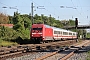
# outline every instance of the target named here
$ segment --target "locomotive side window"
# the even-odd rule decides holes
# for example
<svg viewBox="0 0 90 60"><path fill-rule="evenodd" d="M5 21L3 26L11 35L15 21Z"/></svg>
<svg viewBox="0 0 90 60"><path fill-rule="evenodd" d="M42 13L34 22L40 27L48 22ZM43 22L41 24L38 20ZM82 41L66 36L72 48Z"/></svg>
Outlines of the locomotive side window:
<svg viewBox="0 0 90 60"><path fill-rule="evenodd" d="M33 30L42 30L42 28L33 28Z"/></svg>

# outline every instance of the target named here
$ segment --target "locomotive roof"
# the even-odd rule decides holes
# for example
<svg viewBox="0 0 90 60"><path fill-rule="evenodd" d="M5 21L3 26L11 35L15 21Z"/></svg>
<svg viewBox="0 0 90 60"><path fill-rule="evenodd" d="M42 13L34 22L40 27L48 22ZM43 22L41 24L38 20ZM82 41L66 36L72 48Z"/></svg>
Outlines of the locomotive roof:
<svg viewBox="0 0 90 60"><path fill-rule="evenodd" d="M68 32L66 31L70 32L74 32L72 31L63 29L54 27L48 25L44 25L48 28L51 28L58 31L65 31Z"/></svg>

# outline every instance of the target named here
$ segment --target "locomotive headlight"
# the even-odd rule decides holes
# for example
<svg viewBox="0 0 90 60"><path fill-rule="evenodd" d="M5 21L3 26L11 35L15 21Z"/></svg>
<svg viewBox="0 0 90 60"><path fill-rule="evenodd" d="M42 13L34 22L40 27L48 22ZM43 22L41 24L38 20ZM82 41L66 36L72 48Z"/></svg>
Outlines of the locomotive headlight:
<svg viewBox="0 0 90 60"><path fill-rule="evenodd" d="M42 36L42 35L41 34L41 36Z"/></svg>
<svg viewBox="0 0 90 60"><path fill-rule="evenodd" d="M33 36L33 35L32 34L32 36Z"/></svg>

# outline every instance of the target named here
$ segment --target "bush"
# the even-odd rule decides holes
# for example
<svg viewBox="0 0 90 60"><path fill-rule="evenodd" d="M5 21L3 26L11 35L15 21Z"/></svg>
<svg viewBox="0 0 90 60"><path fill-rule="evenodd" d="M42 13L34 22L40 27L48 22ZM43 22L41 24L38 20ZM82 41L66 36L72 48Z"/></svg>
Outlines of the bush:
<svg viewBox="0 0 90 60"><path fill-rule="evenodd" d="M0 26L0 38L3 40L9 40L17 38L18 36L17 32L14 30L13 29L2 26Z"/></svg>

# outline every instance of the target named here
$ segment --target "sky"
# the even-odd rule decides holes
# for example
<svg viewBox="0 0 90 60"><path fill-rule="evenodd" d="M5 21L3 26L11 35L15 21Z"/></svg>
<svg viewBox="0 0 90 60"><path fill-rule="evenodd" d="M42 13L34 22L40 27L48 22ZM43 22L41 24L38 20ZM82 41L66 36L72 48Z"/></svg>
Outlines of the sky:
<svg viewBox="0 0 90 60"><path fill-rule="evenodd" d="M34 6L33 10L34 8L34 15L37 14L39 15L44 14L46 16L50 16L51 13L51 16L57 19L62 20L67 20L71 19L75 20L75 18L78 18L79 22L79 25L89 25L90 23L90 0L0 0L0 12L2 12L8 15L9 15L13 16L14 12L18 10L19 13L22 14L27 14L31 13L31 4L32 2ZM3 7L8 7L6 8L1 8ZM11 10L10 7L13 7ZM64 8L61 8L62 7Z"/></svg>

